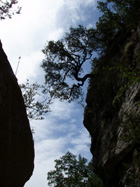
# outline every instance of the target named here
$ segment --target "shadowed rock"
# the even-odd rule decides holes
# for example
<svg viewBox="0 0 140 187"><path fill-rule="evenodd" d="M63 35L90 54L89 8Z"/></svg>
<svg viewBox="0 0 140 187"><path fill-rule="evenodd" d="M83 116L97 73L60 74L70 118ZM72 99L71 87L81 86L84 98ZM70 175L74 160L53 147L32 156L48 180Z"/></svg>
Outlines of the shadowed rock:
<svg viewBox="0 0 140 187"><path fill-rule="evenodd" d="M130 36L124 39L121 51L117 50L115 54L109 56L105 56L109 58L101 58L102 66L98 69L96 69L98 73L95 78L96 79L91 79L86 99L87 105L85 109L84 124L91 136L91 151L93 155L93 164L94 172L100 176L103 181L104 187L121 187L125 186L129 187L136 186L140 186L140 83L139 79L140 71L139 67L140 61L140 42L139 38L140 34L140 25L135 32L132 32ZM127 79L122 73L121 75L117 68L120 61L122 65L127 63L127 69L130 64L131 70L127 71ZM110 62L109 66L114 63L113 68L115 67L117 71L102 71L107 67L103 64ZM116 102L113 101L116 96L120 99ZM124 89L120 95L120 88ZM133 72L135 77L129 75ZM121 69L125 72L123 68Z"/></svg>
<svg viewBox="0 0 140 187"><path fill-rule="evenodd" d="M0 43L0 187L23 187L25 183L29 179L32 174L34 166L34 152L33 139L29 123L27 116L25 107L23 99L20 88L18 85L17 80L13 72L6 55L3 51L1 41Z"/></svg>

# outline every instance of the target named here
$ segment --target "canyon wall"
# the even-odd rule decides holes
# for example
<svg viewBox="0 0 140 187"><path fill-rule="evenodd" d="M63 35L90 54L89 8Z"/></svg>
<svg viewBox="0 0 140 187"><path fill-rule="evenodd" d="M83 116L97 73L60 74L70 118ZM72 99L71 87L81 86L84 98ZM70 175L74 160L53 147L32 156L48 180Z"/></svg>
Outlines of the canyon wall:
<svg viewBox="0 0 140 187"><path fill-rule="evenodd" d="M122 33L124 34L118 36L112 45L108 54L100 58L99 63L93 71L93 77L90 82L86 99L87 105L85 109L84 124L91 136L91 151L93 155L93 165L94 171L98 176L102 178L105 187L119 187L125 186L129 187L136 186L140 186L140 28L138 25L137 30L133 30Z"/></svg>
<svg viewBox="0 0 140 187"><path fill-rule="evenodd" d="M16 78L13 72L6 55L3 49L0 41L0 115L0 172L0 187L23 187L25 183L29 179L32 174L34 166L34 147L32 134L27 116L25 107L21 91Z"/></svg>

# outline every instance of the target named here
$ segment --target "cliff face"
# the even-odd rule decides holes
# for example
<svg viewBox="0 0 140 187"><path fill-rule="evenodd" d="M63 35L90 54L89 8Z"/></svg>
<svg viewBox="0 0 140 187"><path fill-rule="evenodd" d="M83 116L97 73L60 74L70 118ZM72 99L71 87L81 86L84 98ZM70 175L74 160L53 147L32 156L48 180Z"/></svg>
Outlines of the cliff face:
<svg viewBox="0 0 140 187"><path fill-rule="evenodd" d="M93 165L95 173L99 175L103 180L104 186L109 187L128 186L140 186L140 116L140 81L139 77L140 69L140 44L139 40L140 32L140 27L138 27L137 30L125 33L121 44L121 49L116 47L115 50L112 48L109 55L100 59L101 63L102 64L95 68L94 73L89 85L87 97L86 101L87 105L85 109L84 124L91 136L91 151L93 155ZM106 66L106 62L110 65Z"/></svg>
<svg viewBox="0 0 140 187"><path fill-rule="evenodd" d="M20 88L19 87L15 76L7 59L7 57L2 48L2 44L0 42L0 112L1 116L0 121L0 174L0 187L23 187L25 183L29 179L32 174L34 165L34 151L33 140L29 122L27 118L25 107Z"/></svg>

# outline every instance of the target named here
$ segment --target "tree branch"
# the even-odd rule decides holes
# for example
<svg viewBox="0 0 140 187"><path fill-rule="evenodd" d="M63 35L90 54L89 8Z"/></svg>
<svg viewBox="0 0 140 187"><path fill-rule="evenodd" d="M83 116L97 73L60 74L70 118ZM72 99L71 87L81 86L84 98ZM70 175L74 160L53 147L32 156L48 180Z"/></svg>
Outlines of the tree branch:
<svg viewBox="0 0 140 187"><path fill-rule="evenodd" d="M75 87L78 88L84 85L85 81L89 78L92 78L94 76L91 74L87 74L82 78L80 78L76 75L74 76L77 81L80 82L82 82L77 84L78 85L74 84L71 89L70 96L71 96L73 91Z"/></svg>
<svg viewBox="0 0 140 187"><path fill-rule="evenodd" d="M85 76L81 78L80 77L79 78L77 74L75 77L75 79L79 82L83 82L81 83L82 84L78 83L79 86L83 86L85 81L89 78L92 78L94 76L91 74L86 74Z"/></svg>

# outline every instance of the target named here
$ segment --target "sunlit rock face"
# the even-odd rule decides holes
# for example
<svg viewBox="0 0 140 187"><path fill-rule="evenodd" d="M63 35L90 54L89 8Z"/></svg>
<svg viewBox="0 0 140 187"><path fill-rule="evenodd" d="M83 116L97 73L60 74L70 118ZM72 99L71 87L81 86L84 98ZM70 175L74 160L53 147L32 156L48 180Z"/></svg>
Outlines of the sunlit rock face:
<svg viewBox="0 0 140 187"><path fill-rule="evenodd" d="M125 89L120 101L114 102L114 97L119 89L118 82L125 81L119 79L116 74L109 79L109 75L102 73L100 78L100 70L99 72L99 76L93 78L90 82L86 99L87 105L85 109L84 124L91 136L91 151L93 155L93 165L95 173L99 175L102 179L105 187L119 187L125 186L129 187L136 186L140 186L140 85L139 81L134 82L129 86ZM122 53L117 53L110 57L106 60L114 60L114 63L118 61L120 58L129 60L131 64L135 58L140 59L140 44L138 39L140 32L139 26L135 32L129 34L129 36L123 42L123 49ZM138 66L134 65L134 68L139 68ZM131 49L131 53L129 50ZM136 62L139 64L140 62Z"/></svg>
<svg viewBox="0 0 140 187"><path fill-rule="evenodd" d="M15 76L7 59L7 57L2 48L2 44L0 42L0 187L23 187L25 183L29 179L32 174L34 166L34 150L33 139L28 119L27 118L26 111L22 95Z"/></svg>

